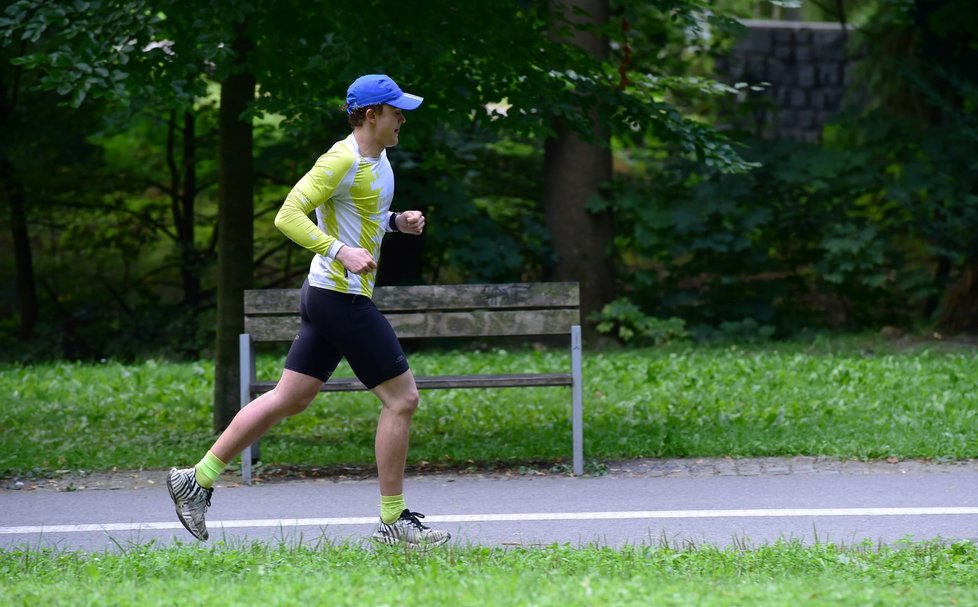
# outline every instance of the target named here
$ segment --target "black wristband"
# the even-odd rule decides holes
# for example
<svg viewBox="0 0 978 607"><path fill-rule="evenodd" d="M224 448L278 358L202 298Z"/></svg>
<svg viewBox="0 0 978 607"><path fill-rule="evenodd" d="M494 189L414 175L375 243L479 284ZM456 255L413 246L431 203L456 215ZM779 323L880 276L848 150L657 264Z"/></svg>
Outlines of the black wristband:
<svg viewBox="0 0 978 607"><path fill-rule="evenodd" d="M396 224L396 219L399 214L395 212L392 212L389 219L389 227L391 231L396 232L400 232Z"/></svg>

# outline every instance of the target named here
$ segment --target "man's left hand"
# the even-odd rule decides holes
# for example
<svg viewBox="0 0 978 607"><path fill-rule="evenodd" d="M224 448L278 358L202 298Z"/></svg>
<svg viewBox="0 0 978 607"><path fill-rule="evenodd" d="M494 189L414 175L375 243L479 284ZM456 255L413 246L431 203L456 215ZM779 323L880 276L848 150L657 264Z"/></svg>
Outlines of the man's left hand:
<svg viewBox="0 0 978 607"><path fill-rule="evenodd" d="M414 210L405 211L397 215L395 222L399 231L405 233L417 235L421 235L423 231L425 223L424 215L420 211Z"/></svg>

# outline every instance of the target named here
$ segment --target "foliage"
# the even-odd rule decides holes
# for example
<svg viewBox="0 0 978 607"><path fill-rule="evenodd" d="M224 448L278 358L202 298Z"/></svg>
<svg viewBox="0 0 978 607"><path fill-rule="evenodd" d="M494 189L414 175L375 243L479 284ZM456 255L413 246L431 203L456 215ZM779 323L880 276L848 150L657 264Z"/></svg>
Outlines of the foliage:
<svg viewBox="0 0 978 607"><path fill-rule="evenodd" d="M185 106L202 97L208 77L218 81L235 66L228 41L233 23L242 20L256 47L246 60L263 91L252 111L279 114L295 125L322 120L324 104L336 103L344 85L363 72L383 71L406 76L398 79L407 84L438 82L439 87L425 87L429 106L440 111L421 118L426 134L440 124L466 129L480 126L498 132L550 134L549 120L564 118L585 137L592 131L579 120L587 114L604 123L653 130L707 161L736 170L742 166L738 156L709 127L686 119L670 105L657 97L668 85L637 72L628 76L637 86L617 87L618 65L599 63L565 39L578 27L542 1L515 7L504 0L482 3L476 11L431 2L413 8L408 22L385 19L393 3L375 0L376 12L341 6L329 8L331 21L345 26L323 34L319 20L309 18L306 10L290 10L279 1L219 2L191 9L178 2L136 3L102 0L53 6L39 0L18 0L7 7L0 25L0 40L46 41L50 49L25 54L14 61L27 68L43 70L42 87L73 94L70 102L77 107L89 95L126 103L140 95ZM657 15L670 14L683 28L698 29L706 3L701 0L687 0L655 6ZM621 2L621 9L630 15L650 11L642 3ZM504 100L513 110L499 113L485 108ZM306 63L285 62L282 55L307 57ZM556 36L548 36L549 22L557 20ZM450 35L432 39L428 34L439 29ZM413 52L424 42L424 53Z"/></svg>
<svg viewBox="0 0 978 607"><path fill-rule="evenodd" d="M762 165L747 175L704 174L691 165L633 151L631 157L651 171L620 176L613 202L620 229L616 242L622 262L633 269L625 291L649 313L677 316L710 326L749 318L788 334L804 326L846 327L911 324L935 311L926 302L942 297L954 276L938 271L943 259L950 268L960 268L976 254L978 223L978 166L968 151L975 142L970 100L949 125L924 128L878 110L860 118L858 129L844 116L826 130L823 144L753 141L743 157Z"/></svg>
<svg viewBox="0 0 978 607"><path fill-rule="evenodd" d="M638 306L626 299L618 299L604 306L597 318L599 322L597 328L599 332L613 334L626 343L649 345L658 345L687 338L688 334L685 329L685 322L678 318L660 319L645 315Z"/></svg>
<svg viewBox="0 0 978 607"><path fill-rule="evenodd" d="M69 128L103 157L91 179L73 181L59 198L91 198L86 206L42 205L41 186L27 181L32 233L43 234L51 217L69 216L89 238L73 238L64 254L86 260L76 272L60 273L52 295L42 299L41 341L32 351L51 355L132 357L151 352L194 357L209 347L214 297L216 189L214 182L216 83L236 69L254 73L261 92L248 111L256 130L256 286L295 285L308 254L281 239L267 220L288 189L328 145L348 130L338 107L347 82L362 72L383 71L394 74L405 89L424 94L426 111L411 114L400 148L392 152L398 165L398 205L420 205L430 216L424 271L413 279L452 281L540 280L554 259L542 218L539 187L526 187L540 171L543 141L558 118L589 136L592 118L617 131L651 130L686 154L730 171L744 168L734 150L705 124L690 120L667 100L669 90L710 86L661 69L646 74L650 61L625 73L632 86L618 87L625 47L644 48L643 30L653 23L658 36L671 30L697 31L706 3L696 0L656 4L616 2L613 10L640 27L625 29L612 22L606 33L620 51L599 63L566 40L577 27L546 3L497 0L464 9L443 2L413 6L409 19L394 18L401 5L383 0L311 10L305 3L260 0L192 6L185 3L105 0L62 3L20 0L7 3L0 21L0 42L31 92L51 91L92 118ZM186 114L197 120L197 133L168 135L166 122ZM187 194L188 181L173 170L182 162L194 162L201 191ZM181 215L171 209L179 196L190 201L190 235L177 229ZM237 23L254 46L243 60L232 52ZM48 248L36 242L41 280L49 280ZM43 120L25 113L23 125L30 130ZM52 343L45 335L67 335L69 343ZM179 151L195 145L196 157ZM180 329L168 332L176 315ZM107 212L113 227L102 227Z"/></svg>
<svg viewBox="0 0 978 607"><path fill-rule="evenodd" d="M769 325L760 325L753 319L747 318L740 321L724 321L714 330L701 328L701 332L705 330L705 334L698 336L723 342L748 343L770 340L775 334L775 328Z"/></svg>
<svg viewBox="0 0 978 607"><path fill-rule="evenodd" d="M759 140L731 135L745 146L741 156L759 167L746 174L725 174L695 166L678 156L667 143L653 138L621 138L622 168L607 201L617 217L616 252L627 279L621 293L649 316L684 318L696 337L730 333L733 326L774 327L778 335L789 335L805 327L873 327L935 322L955 283L974 274L978 248L978 166L971 152L977 138L978 73L966 50L974 47L973 15L955 0L927 3L897 0L858 7L865 25L853 34L853 47L867 49L855 69L854 100L864 103L835 118L817 144ZM703 68L702 59L678 59L684 72ZM723 53L729 43L718 37L705 50Z"/></svg>
<svg viewBox="0 0 978 607"><path fill-rule="evenodd" d="M188 605L255 603L281 604L324 603L335 605L392 604L459 605L635 605L660 604L711 607L748 604L768 606L862 604L884 605L969 604L978 598L975 576L978 554L973 542L901 542L893 547L865 542L849 545L783 540L766 545L702 546L675 547L650 544L617 548L601 545L491 548L479 546L450 547L424 554L399 550L369 550L351 543L332 544L322 538L312 545L291 541L164 547L143 543L124 546L122 550L90 553L24 547L0 553L0 570L5 580L0 597L5 603L49 605L110 604L168 605L178 593Z"/></svg>
<svg viewBox="0 0 978 607"><path fill-rule="evenodd" d="M860 459L885 457L964 459L978 456L975 397L978 392L978 356L973 347L948 345L932 339L910 342L820 338L794 342L699 346L681 342L659 347L585 352L584 381L586 455L589 460L654 457L817 455ZM169 467L205 451L213 440L209 427L213 367L211 362L169 363L152 360L140 364L72 363L0 366L0 388L10 395L0 413L0 475L48 475L60 470L105 470L136 465L152 469ZM535 465L554 466L569 459L570 393L561 387L499 390L437 390L426 392L413 426L410 465L453 468ZM280 423L262 441L262 459L268 467L371 466L378 403L371 393L322 394L306 412ZM412 353L411 366L420 376L567 371L570 356L564 349L479 350ZM284 352L259 358L258 378L277 378ZM351 375L345 364L338 374Z"/></svg>
<svg viewBox="0 0 978 607"><path fill-rule="evenodd" d="M160 101L165 108L184 108L204 94L203 64L196 57L184 52L173 52L173 46L182 51L185 44L203 49L200 59L215 63L230 53L230 49L220 44L227 30L219 28L192 28L174 19L178 12L168 11L170 2L102 0L87 2L54 3L30 0L20 0L8 4L0 21L0 37L7 46L19 40L34 47L13 60L14 64L42 72L40 87L67 96L72 107L78 107L89 97L109 104L126 104L133 100L148 98ZM160 75L169 72L165 87L159 87ZM199 20L219 14L200 11Z"/></svg>
<svg viewBox="0 0 978 607"><path fill-rule="evenodd" d="M624 263L633 268L627 290L636 302L659 315L677 315L692 323L710 326L749 318L763 324L804 322L804 296L818 289L810 268L822 258L820 244L832 245L821 232L833 229L855 188L867 188L860 158L842 151L828 152L807 144L755 142L744 156L762 166L747 174L698 176L696 169L684 162L660 161L650 154L644 164L658 169L642 174L621 176L614 199L617 220L630 229L620 231L616 243Z"/></svg>
<svg viewBox="0 0 978 607"><path fill-rule="evenodd" d="M540 204L540 185L527 182L526 175L539 174L542 157L535 145L517 143L511 139L493 140L488 132L476 131L467 140L457 135L439 141L421 154L399 150L390 152L398 161L398 208L413 204L422 205L428 218L424 245L425 265L423 279L428 283L539 281L553 262L553 255ZM431 151L440 152L453 149L453 157L465 170L432 173L419 160Z"/></svg>
<svg viewBox="0 0 978 607"><path fill-rule="evenodd" d="M614 137L618 172L605 197L593 199L592 211L614 211L621 297L638 309L616 307L606 319L621 339L656 341L675 331L699 338L754 339L790 335L806 327L856 328L931 323L947 304L948 289L978 263L978 162L972 152L977 135L978 79L971 53L977 28L967 0L846 2L849 17L866 23L852 38L869 51L857 79L874 105L837 117L818 144L758 141L712 131L713 99L733 96L738 84L714 82L711 57L728 49L738 28L725 14L747 16L745 3L704 1L610 2L609 56L597 62L567 42L576 26L545 3L495 0L464 9L439 1L413 6L410 19L394 18L400 5L382 0L312 9L292 0L207 3L19 0L6 3L0 22L4 90L19 81L20 94L0 149L14 164L25 190L44 320L32 345L13 341L14 322L0 324L0 342L5 358L199 356L212 342L216 245L216 83L233 69L256 73L261 92L249 110L255 130L256 203L255 286L295 286L303 273L309 254L281 238L268 221L286 192L328 144L349 130L338 108L347 81L363 71L389 71L405 86L426 96L425 110L411 115L400 147L390 152L398 170L397 207L420 206L430 217L418 270L406 279L429 282L542 280L555 260L540 205L543 144L556 118L590 136L595 121ZM187 184L172 177L186 141L195 144L198 183L190 238L178 239L172 198ZM228 43L239 20L256 46L240 66ZM169 122L187 112L197 121L195 135L169 134ZM183 275L197 272L201 295L188 303ZM13 316L16 292L0 290L0 310ZM653 319L683 319L682 330L648 323Z"/></svg>
<svg viewBox="0 0 978 607"><path fill-rule="evenodd" d="M755 166L740 156L736 142L712 131L702 111L710 97L735 95L738 89L715 80L710 56L729 47L734 35L744 27L725 14L717 12L711 2L694 0L685 5L672 2L635 3L622 1L614 3L621 19L619 28L609 31L615 64L608 66L609 74L618 79L615 84L621 96L613 101L619 108L614 112L621 119L611 133L620 141L639 148L651 142L677 156L695 159L726 174L744 172ZM695 117L692 122L682 116Z"/></svg>

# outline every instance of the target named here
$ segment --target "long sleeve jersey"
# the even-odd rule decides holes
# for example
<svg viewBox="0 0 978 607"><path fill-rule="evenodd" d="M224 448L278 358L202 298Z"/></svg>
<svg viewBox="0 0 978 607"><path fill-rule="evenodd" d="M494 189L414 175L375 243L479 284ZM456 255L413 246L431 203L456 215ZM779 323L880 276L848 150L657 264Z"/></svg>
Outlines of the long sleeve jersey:
<svg viewBox="0 0 978 607"><path fill-rule="evenodd" d="M361 275L349 274L336 256L342 245L364 248L379 262L381 244L384 234L389 231L390 207L394 190L393 172L385 150L377 159L362 156L353 133L345 139L336 142L294 186L275 218L275 225L292 240L316 254L311 262L308 280L311 285L344 293L371 296L377 272ZM316 210L317 224L311 221L308 214Z"/></svg>

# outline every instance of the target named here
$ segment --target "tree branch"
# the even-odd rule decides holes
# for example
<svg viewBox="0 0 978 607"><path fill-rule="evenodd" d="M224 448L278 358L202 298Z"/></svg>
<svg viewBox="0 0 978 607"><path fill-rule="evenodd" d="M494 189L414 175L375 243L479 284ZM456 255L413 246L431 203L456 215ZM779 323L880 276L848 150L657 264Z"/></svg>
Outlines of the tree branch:
<svg viewBox="0 0 978 607"><path fill-rule="evenodd" d="M179 226L182 222L182 217L179 203L180 181L180 176L176 162L175 155L175 136L176 110L170 110L167 127L166 161L170 174L172 188L170 193L171 203L171 212L173 217L174 225Z"/></svg>
<svg viewBox="0 0 978 607"><path fill-rule="evenodd" d="M175 195L174 191L171 187L166 185L162 183L151 180L146 180L145 183L150 186L157 188L171 197Z"/></svg>

